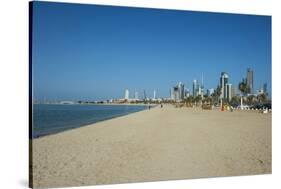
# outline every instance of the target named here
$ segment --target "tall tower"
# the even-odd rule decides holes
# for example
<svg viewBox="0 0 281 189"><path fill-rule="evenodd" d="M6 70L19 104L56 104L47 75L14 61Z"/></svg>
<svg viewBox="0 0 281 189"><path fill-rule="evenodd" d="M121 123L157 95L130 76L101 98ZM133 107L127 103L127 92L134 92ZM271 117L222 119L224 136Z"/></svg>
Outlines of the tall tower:
<svg viewBox="0 0 281 189"><path fill-rule="evenodd" d="M230 83L226 84L226 97L229 102L233 96L231 95L233 95L232 92L232 84L228 84Z"/></svg>
<svg viewBox="0 0 281 189"><path fill-rule="evenodd" d="M228 98L227 97L227 89L226 84L227 86L229 77L226 72L222 72L221 74L220 81L221 95L220 97L224 99Z"/></svg>
<svg viewBox="0 0 281 189"><path fill-rule="evenodd" d="M254 88L253 83L254 83L253 78L253 69L252 71L249 67L247 70L246 77L246 83L248 91L246 92L249 94L253 94L254 90L253 92L253 86Z"/></svg>
<svg viewBox="0 0 281 189"><path fill-rule="evenodd" d="M203 77L203 71L202 74L201 83L200 90L200 94L203 99L204 93L204 85L203 80L204 82Z"/></svg>
<svg viewBox="0 0 281 189"><path fill-rule="evenodd" d="M177 88L178 86L179 99L182 100L184 99L184 84L180 82L179 81Z"/></svg>
<svg viewBox="0 0 281 189"><path fill-rule="evenodd" d="M138 93L139 92L135 91L135 96L134 97L137 101L138 97Z"/></svg>
<svg viewBox="0 0 281 189"><path fill-rule="evenodd" d="M125 99L128 100L129 98L129 90L127 88L125 91Z"/></svg>
<svg viewBox="0 0 281 189"><path fill-rule="evenodd" d="M153 99L156 99L156 90L154 90L153 93Z"/></svg>
<svg viewBox="0 0 281 189"><path fill-rule="evenodd" d="M175 97L174 88L173 86L170 90L170 96L171 100L175 100Z"/></svg>
<svg viewBox="0 0 281 189"><path fill-rule="evenodd" d="M197 96L196 92L197 94L197 80L194 79L193 82L193 89L192 93L193 97Z"/></svg>
<svg viewBox="0 0 281 189"><path fill-rule="evenodd" d="M143 96L144 100L147 100L146 93L145 89L143 92L144 92L144 98Z"/></svg>

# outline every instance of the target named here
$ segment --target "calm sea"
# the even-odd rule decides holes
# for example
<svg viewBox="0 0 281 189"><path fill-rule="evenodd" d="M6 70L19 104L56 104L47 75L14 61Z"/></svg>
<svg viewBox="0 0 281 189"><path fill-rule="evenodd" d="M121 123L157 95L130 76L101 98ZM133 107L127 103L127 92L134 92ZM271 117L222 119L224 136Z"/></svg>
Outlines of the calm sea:
<svg viewBox="0 0 281 189"><path fill-rule="evenodd" d="M110 119L116 117L125 115L143 110L147 108L146 106L120 105L62 105L40 104L34 104L33 107L33 128L32 137L36 138L40 136L46 135L63 131L70 129L79 127L98 122L103 120Z"/></svg>

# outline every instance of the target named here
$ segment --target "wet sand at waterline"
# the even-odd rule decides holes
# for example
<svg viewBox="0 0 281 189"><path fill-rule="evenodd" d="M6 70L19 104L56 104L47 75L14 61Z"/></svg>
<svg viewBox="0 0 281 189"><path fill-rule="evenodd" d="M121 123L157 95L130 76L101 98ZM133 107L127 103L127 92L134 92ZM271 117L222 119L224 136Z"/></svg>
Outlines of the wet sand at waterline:
<svg viewBox="0 0 281 189"><path fill-rule="evenodd" d="M146 110L79 128L47 136L32 140L33 148L33 187L56 187L135 182L177 179L185 179L209 177L228 176L271 173L271 114L262 114L255 111L236 111L232 112L215 110L202 110L198 108L175 108L171 106L164 106L164 108L156 107L150 110Z"/></svg>

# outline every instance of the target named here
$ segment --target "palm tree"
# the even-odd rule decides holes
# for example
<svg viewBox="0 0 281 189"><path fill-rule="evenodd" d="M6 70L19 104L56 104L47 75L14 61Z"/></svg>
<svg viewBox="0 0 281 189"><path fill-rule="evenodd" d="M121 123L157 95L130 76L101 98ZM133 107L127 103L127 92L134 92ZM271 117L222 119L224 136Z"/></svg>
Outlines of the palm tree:
<svg viewBox="0 0 281 189"><path fill-rule="evenodd" d="M243 81L241 82L240 82L238 87L239 87L240 92L244 95L247 91L247 84Z"/></svg>
<svg viewBox="0 0 281 189"><path fill-rule="evenodd" d="M241 109L243 109L243 96L246 94L247 90L247 84L243 81L239 83L238 87L241 93Z"/></svg>
<svg viewBox="0 0 281 189"><path fill-rule="evenodd" d="M247 97L247 100L248 104L253 105L254 104L255 96L253 95L251 95Z"/></svg>
<svg viewBox="0 0 281 189"><path fill-rule="evenodd" d="M216 86L218 87L214 90L214 93L210 96L212 97L214 102L217 103L219 103L219 98L221 94L221 90L220 86Z"/></svg>
<svg viewBox="0 0 281 189"><path fill-rule="evenodd" d="M191 107L192 106L194 101L194 97L192 96L190 96L184 99L184 103L185 103L187 107Z"/></svg>
<svg viewBox="0 0 281 189"><path fill-rule="evenodd" d="M202 96L201 95L197 95L199 96L196 96L194 100L196 102L196 106L198 102L199 103L202 99Z"/></svg>
<svg viewBox="0 0 281 189"><path fill-rule="evenodd" d="M201 101L204 103L212 103L212 98L208 96L207 96Z"/></svg>
<svg viewBox="0 0 281 189"><path fill-rule="evenodd" d="M231 98L230 104L233 106L237 106L239 103L239 97L237 96L235 96Z"/></svg>
<svg viewBox="0 0 281 189"><path fill-rule="evenodd" d="M259 94L257 97L257 98L259 102L260 103L264 103L266 100L266 95L264 94Z"/></svg>

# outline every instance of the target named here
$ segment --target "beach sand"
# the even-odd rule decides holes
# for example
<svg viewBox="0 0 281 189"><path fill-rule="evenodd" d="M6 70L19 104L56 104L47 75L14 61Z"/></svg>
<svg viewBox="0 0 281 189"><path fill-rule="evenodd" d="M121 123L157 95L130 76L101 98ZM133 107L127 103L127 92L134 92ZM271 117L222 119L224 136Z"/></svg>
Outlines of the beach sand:
<svg viewBox="0 0 281 189"><path fill-rule="evenodd" d="M33 152L33 187L54 187L73 186L135 182L212 177L271 173L271 114L261 114L254 111L237 111L231 112L215 110L202 110L198 108L175 108L164 104L164 108L157 107L152 109L139 112L56 134L51 135L32 140Z"/></svg>

